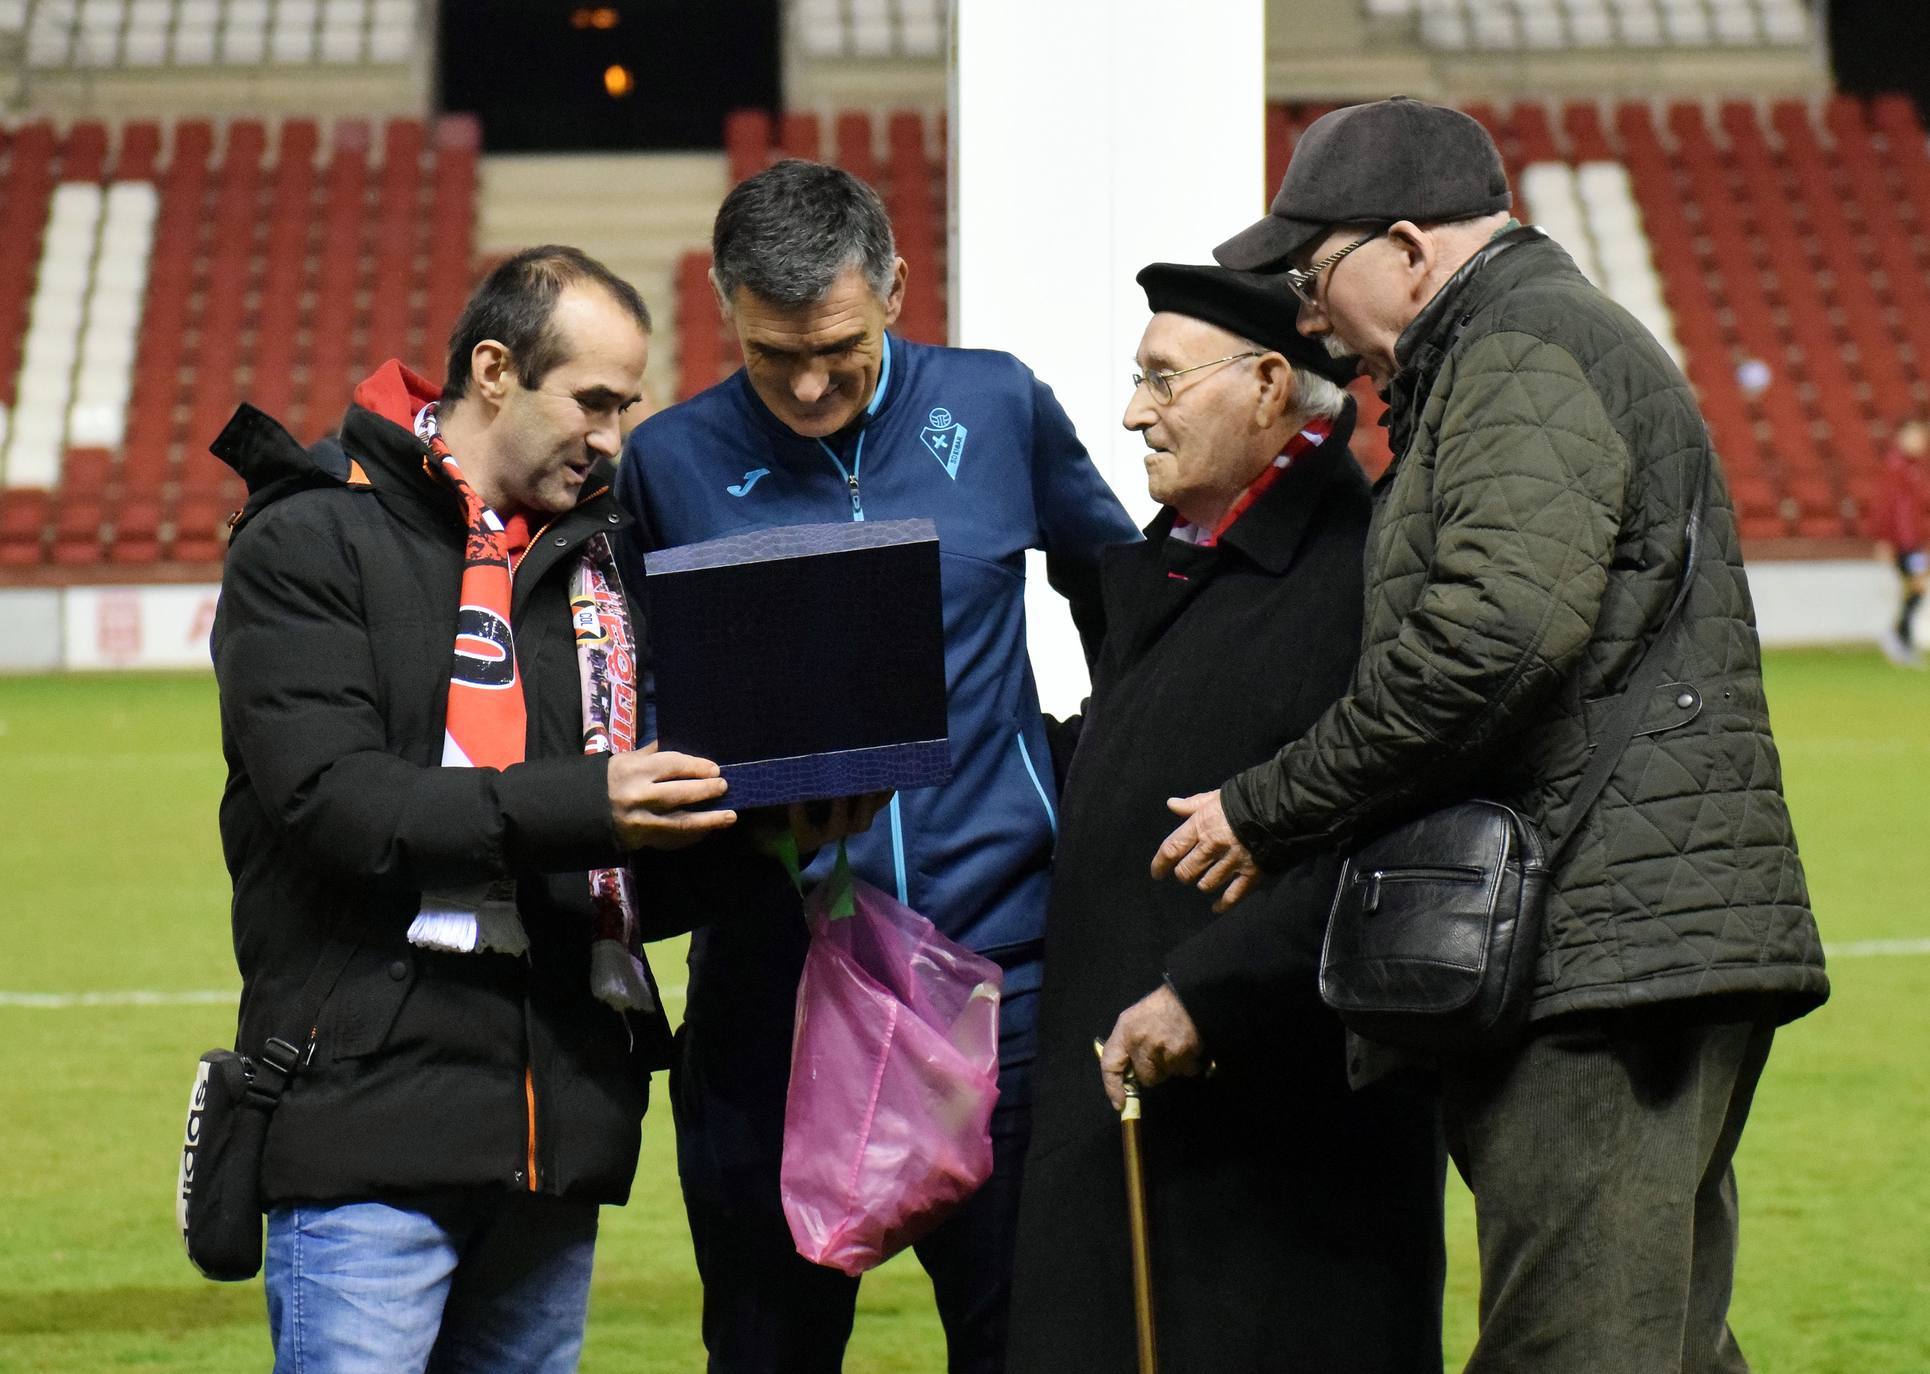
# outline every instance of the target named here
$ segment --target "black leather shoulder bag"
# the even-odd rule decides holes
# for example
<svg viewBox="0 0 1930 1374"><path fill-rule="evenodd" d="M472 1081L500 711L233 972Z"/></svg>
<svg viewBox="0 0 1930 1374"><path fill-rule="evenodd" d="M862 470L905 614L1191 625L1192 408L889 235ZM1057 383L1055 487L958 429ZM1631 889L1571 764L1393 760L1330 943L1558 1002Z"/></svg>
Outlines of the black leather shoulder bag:
<svg viewBox="0 0 1930 1374"><path fill-rule="evenodd" d="M1677 629L1698 558L1705 477L1699 483L1687 522L1684 568L1674 599L1611 712L1567 808L1569 833L1546 845L1528 820L1507 806L1488 800L1463 800L1396 826L1357 848L1345 861L1326 929L1319 974L1321 997L1352 1031L1370 1041L1435 1056L1477 1053L1502 1047L1517 1037L1531 1003L1550 873L1557 868L1635 733L1644 707L1664 684L1656 650ZM1689 684L1674 684L1684 711L1700 703Z"/></svg>

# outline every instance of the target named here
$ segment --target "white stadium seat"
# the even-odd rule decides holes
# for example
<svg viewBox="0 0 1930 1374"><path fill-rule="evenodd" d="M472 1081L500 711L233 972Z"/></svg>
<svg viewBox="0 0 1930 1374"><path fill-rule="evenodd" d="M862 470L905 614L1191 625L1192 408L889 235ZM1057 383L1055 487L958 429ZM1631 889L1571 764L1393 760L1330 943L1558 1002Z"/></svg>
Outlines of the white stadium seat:
<svg viewBox="0 0 1930 1374"><path fill-rule="evenodd" d="M313 29L286 29L278 27L270 33L269 50L273 61L279 64L304 64L313 62L316 54L316 35Z"/></svg>
<svg viewBox="0 0 1930 1374"><path fill-rule="evenodd" d="M905 18L901 24L901 41L905 55L916 57L936 57L942 52L944 44L944 29L942 21Z"/></svg>
<svg viewBox="0 0 1930 1374"><path fill-rule="evenodd" d="M319 42L319 53L322 61L332 63L353 63L363 59L366 45L365 32L360 26L350 27L328 27L321 31Z"/></svg>
<svg viewBox="0 0 1930 1374"><path fill-rule="evenodd" d="M219 48L221 59L224 63L253 65L261 62L265 56L267 43L265 30L253 28L236 28L230 27L222 32Z"/></svg>
<svg viewBox="0 0 1930 1374"><path fill-rule="evenodd" d="M206 65L214 62L216 50L216 32L212 27L189 26L184 25L175 29L169 55L173 62L179 65Z"/></svg>

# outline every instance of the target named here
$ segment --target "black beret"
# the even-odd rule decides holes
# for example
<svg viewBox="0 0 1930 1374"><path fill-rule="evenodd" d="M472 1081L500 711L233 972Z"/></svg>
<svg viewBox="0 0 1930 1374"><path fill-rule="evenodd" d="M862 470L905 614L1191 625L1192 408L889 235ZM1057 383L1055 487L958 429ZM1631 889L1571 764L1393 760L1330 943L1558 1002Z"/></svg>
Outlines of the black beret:
<svg viewBox="0 0 1930 1374"><path fill-rule="evenodd" d="M1297 329L1299 304L1281 275L1239 271L1217 266L1154 263L1141 270L1135 280L1145 290L1151 312L1183 314L1213 324L1284 355L1293 367L1307 370L1345 387L1357 374L1356 362L1332 358L1318 340L1305 337Z"/></svg>

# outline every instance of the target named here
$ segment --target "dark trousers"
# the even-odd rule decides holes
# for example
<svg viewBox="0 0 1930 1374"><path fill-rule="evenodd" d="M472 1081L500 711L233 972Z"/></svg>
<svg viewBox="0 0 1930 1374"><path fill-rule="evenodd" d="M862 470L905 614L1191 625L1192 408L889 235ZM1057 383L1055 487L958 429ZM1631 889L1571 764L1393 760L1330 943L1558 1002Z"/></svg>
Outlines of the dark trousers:
<svg viewBox="0 0 1930 1374"><path fill-rule="evenodd" d="M744 1081L712 1082L688 1024L682 1029L671 1093L676 1117L680 1178L703 1291L702 1327L711 1374L837 1374L851 1330L859 1280L799 1256L781 1209L778 1153L786 1082L767 1078L747 1092ZM994 1172L962 1209L913 1247L931 1282L947 1341L949 1374L999 1374L1004 1364L1017 1205L1029 1131L1024 1067L1001 1072L1001 1101L993 1116Z"/></svg>
<svg viewBox="0 0 1930 1374"><path fill-rule="evenodd" d="M1450 1065L1442 1075L1448 1148L1475 1198L1480 1254L1480 1337L1466 1370L1471 1374L1744 1374L1748 1367L1727 1324L1737 1241L1737 1202L1732 1161L1773 1034L1770 1020L1688 1025L1638 1016L1585 1015L1553 1020L1508 1055Z"/></svg>

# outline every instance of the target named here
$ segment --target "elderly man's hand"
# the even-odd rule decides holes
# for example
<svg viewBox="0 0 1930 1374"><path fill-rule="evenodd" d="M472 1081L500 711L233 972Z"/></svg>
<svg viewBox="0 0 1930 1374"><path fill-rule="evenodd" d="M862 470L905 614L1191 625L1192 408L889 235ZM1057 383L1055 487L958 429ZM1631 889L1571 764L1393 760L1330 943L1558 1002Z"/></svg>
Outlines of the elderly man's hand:
<svg viewBox="0 0 1930 1374"><path fill-rule="evenodd" d="M687 810L723 795L728 787L714 761L674 752L661 752L654 740L640 749L612 754L608 765L607 790L617 839L624 849L678 850L736 822L736 812L727 809Z"/></svg>
<svg viewBox="0 0 1930 1374"><path fill-rule="evenodd" d="M1199 1074L1205 1066L1197 1027L1171 987L1165 983L1121 1013L1099 1055L1104 1089L1116 1110L1124 1105L1123 1075L1129 1062L1140 1085L1149 1088L1172 1076Z"/></svg>
<svg viewBox="0 0 1930 1374"><path fill-rule="evenodd" d="M1208 893L1224 889L1212 910L1222 913L1240 900L1261 874L1257 864L1232 831L1224 813L1218 790L1167 800L1168 809L1187 819L1160 845L1151 866L1152 877L1159 879L1171 875Z"/></svg>

